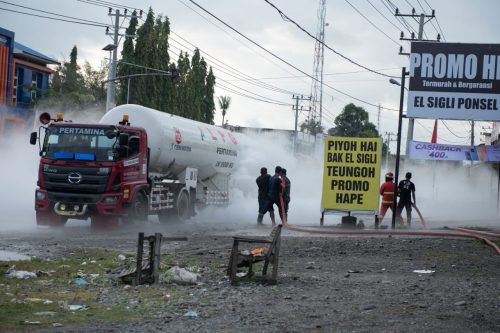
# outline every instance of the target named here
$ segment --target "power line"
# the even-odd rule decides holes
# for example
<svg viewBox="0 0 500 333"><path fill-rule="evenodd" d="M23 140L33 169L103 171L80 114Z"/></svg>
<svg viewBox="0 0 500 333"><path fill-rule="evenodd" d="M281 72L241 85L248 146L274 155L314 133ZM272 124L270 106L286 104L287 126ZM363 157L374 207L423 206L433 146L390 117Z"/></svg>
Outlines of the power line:
<svg viewBox="0 0 500 333"><path fill-rule="evenodd" d="M379 14L383 17L392 25L398 30L400 30L400 28L389 19L375 6L374 6L370 0L366 0Z"/></svg>
<svg viewBox="0 0 500 333"><path fill-rule="evenodd" d="M437 17L436 18L435 17L436 21L436 22L439 29L438 33L440 33L443 40L446 41L446 40L443 30L442 30ZM433 9L427 1L428 0L424 0L428 7L432 10L433 10Z"/></svg>
<svg viewBox="0 0 500 333"><path fill-rule="evenodd" d="M250 42L271 55L301 73L314 80L315 78L311 75L298 68L292 64L268 50L248 37L244 35L240 32L201 6L192 0L188 0L208 14L226 26L230 29ZM362 103L376 107L378 107L378 105L368 102L344 92L329 85L323 83L323 85L331 89ZM381 75L391 77L396 77L394 76L390 76L385 74L379 73ZM388 110L395 111L399 110L386 108ZM371 71L373 71L361 65L361 67Z"/></svg>
<svg viewBox="0 0 500 333"><path fill-rule="evenodd" d="M178 0L180 3L198 15L203 19L223 32L223 33L232 38L238 42L242 45L250 50L262 58L276 66L286 72L292 74L289 70L281 66L276 62L251 48L241 40L236 37L237 36L232 35L225 30L221 27L204 16L193 8L191 7L182 0Z"/></svg>
<svg viewBox="0 0 500 333"><path fill-rule="evenodd" d="M452 131L447 125L444 121L445 120L441 120L441 122L450 133L456 137L459 138L463 139L464 138L468 138L468 136L459 136Z"/></svg>
<svg viewBox="0 0 500 333"><path fill-rule="evenodd" d="M298 93L283 89L261 81L260 79L257 79L235 68L212 56L206 52L200 49L176 33L171 30L170 32L190 45L195 48L197 48L206 56L212 59L219 64L223 66L228 70L237 73L235 74L228 74L234 77L237 77L234 75L238 75L242 80L261 87L280 92L292 95ZM170 41L171 40L188 49L190 48L170 37Z"/></svg>
<svg viewBox="0 0 500 333"><path fill-rule="evenodd" d="M272 7L277 10L280 15L288 21L292 23L297 26L297 27L316 41L320 42L323 45L328 49L334 53L338 55L344 59L356 65L357 66L376 74L392 78L397 78L396 76L392 76L382 73L373 70L356 62L340 53L329 46L322 41L318 40L315 36L310 33L297 23L285 14L278 8L267 0L263 0L267 3ZM192 0L188 0L192 2L194 1Z"/></svg>
<svg viewBox="0 0 500 333"><path fill-rule="evenodd" d="M0 8L0 10L26 15L31 16L53 20L79 24L84 25L94 26L103 27L108 27L108 25L102 24L85 23L85 22L69 20L40 15L13 10L12 9Z"/></svg>
<svg viewBox="0 0 500 333"><path fill-rule="evenodd" d="M107 1L95 0L77 0L77 1L86 3L102 7L109 8L109 7L125 9L136 10L143 11L142 9L138 8L131 7L116 3Z"/></svg>
<svg viewBox="0 0 500 333"><path fill-rule="evenodd" d="M255 82L251 82L250 80L243 78L225 70L216 65L212 64L211 66L217 70L225 74L238 79L257 86L268 90L283 93L289 95L289 92L286 91L272 86L270 87ZM182 49L172 44L169 45L171 46L182 52ZM225 82L230 83L228 80L223 80L223 79L219 77L217 78ZM171 52L177 55L179 54L177 53ZM242 88L237 87L241 90ZM181 46L183 46L182 43Z"/></svg>
<svg viewBox="0 0 500 333"><path fill-rule="evenodd" d="M227 90L236 88L244 92L245 93L234 91L233 89L233 92L238 93L243 96L251 98L268 103L286 106L291 106L292 104L279 101L266 97L237 86L219 77L218 79L229 84L233 86L235 88L229 88L223 85L220 85L220 86L225 88ZM172 51L171 51L173 54L179 57L180 56L179 54ZM257 96L258 97L255 97L246 94L250 94ZM217 87L219 84L216 83Z"/></svg>
<svg viewBox="0 0 500 333"><path fill-rule="evenodd" d="M9 4L10 5L15 6L34 11L44 13L53 15L67 18L86 22L99 24L103 24L103 23L95 21L78 18L76 17L68 16L52 12L42 10L34 8L16 4L9 2L0 0L1 3Z"/></svg>
<svg viewBox="0 0 500 333"><path fill-rule="evenodd" d="M375 28L389 39L397 45L400 46L400 43L396 41L388 35L375 24L362 13L352 4L347 0L345 0L354 10L366 20ZM266 2L268 1L266 0L265 0Z"/></svg>

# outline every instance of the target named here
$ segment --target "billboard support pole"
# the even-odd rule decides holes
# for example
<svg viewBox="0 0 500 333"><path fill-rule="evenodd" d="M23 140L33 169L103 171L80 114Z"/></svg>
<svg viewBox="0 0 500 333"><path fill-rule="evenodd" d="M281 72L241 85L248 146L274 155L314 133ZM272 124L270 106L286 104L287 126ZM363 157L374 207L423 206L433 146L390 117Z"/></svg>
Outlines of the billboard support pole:
<svg viewBox="0 0 500 333"><path fill-rule="evenodd" d="M407 74L405 66L402 69L400 97L400 101L398 121L397 142L396 160L395 171L395 177L394 181L396 186L396 190L393 196L392 217L392 229L395 229L397 212L396 213L397 203L397 190L399 174L400 155L401 145L402 118L403 118L404 93L405 85L405 78Z"/></svg>

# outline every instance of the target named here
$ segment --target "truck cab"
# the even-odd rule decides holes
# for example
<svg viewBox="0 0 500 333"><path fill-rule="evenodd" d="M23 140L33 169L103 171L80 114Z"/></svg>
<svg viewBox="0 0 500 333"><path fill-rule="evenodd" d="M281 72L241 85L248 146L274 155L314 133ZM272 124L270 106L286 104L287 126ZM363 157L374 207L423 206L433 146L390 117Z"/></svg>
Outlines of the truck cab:
<svg viewBox="0 0 500 333"><path fill-rule="evenodd" d="M46 126L31 134L30 142L34 145L39 137L40 158L37 187L35 194L35 205L37 225L63 226L69 218L86 220L90 217L92 226L100 226L116 224L120 216L143 215L134 217L147 218L149 185L148 180L148 151L147 132L142 128L129 126L128 118L116 125L90 124L81 124L64 121L61 115L52 120L48 114L41 114L40 121Z"/></svg>

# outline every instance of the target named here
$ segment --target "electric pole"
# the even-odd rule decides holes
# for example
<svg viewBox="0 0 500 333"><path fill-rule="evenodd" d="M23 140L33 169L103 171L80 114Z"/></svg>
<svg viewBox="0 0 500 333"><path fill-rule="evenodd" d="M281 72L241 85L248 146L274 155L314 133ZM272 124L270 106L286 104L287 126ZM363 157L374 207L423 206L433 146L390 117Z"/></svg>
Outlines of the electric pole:
<svg viewBox="0 0 500 333"><path fill-rule="evenodd" d="M378 108L377 123L377 129L379 133L379 135L381 135L380 128L380 122L381 110L381 106L379 103Z"/></svg>
<svg viewBox="0 0 500 333"><path fill-rule="evenodd" d="M385 132L385 134L387 137L386 141L387 147L386 155L385 166L387 170L388 168L389 164L388 160L389 162L390 141L396 141L396 139L391 139L391 136L397 136L397 134L390 132Z"/></svg>
<svg viewBox="0 0 500 333"><path fill-rule="evenodd" d="M311 111L311 106L306 109L302 106L301 105L299 109L299 101L303 101L306 100L310 101L311 100L311 96L305 97L302 95L293 95L292 99L295 99L295 105L291 107L295 112L295 123L294 132L293 149L295 154L296 152L297 147L298 127L298 116L299 110L302 111Z"/></svg>
<svg viewBox="0 0 500 333"><path fill-rule="evenodd" d="M436 40L428 40L423 38L424 32L424 25L435 17L435 12L433 9L431 15L425 14L426 13L416 14L414 7L411 14L400 14L398 8L396 8L395 13L395 17L404 17L419 18L419 24L418 35L415 40L415 34L413 31L411 34L411 38L405 38L403 33L401 31L400 40L413 41L440 41L440 35L438 34ZM414 125L415 119L409 117L408 127L408 131L406 145L406 153L408 156L410 141L414 140L413 139ZM402 55L409 55L409 53L404 53L401 46L399 54Z"/></svg>
<svg viewBox="0 0 500 333"><path fill-rule="evenodd" d="M114 14L111 7L110 9L109 7L108 16L114 17L114 25L113 32L109 32L109 29L106 29L106 35L112 36L114 48L112 50L112 57L108 73L107 99L106 100L106 113L110 109L115 106L115 84L117 61L117 56L119 40L119 36L132 37L128 35L119 33L120 25L120 18L138 17L136 16L127 14L127 9L125 9L123 14L120 13L120 10L116 9ZM142 17L142 10L141 15Z"/></svg>

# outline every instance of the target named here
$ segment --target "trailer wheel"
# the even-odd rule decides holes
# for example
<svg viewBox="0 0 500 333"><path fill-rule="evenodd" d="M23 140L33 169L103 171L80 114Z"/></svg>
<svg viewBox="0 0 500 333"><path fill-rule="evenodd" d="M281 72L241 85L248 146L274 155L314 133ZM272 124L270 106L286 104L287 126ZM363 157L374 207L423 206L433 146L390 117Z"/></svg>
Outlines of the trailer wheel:
<svg viewBox="0 0 500 333"><path fill-rule="evenodd" d="M177 216L180 222L186 221L189 217L189 199L187 193L183 191L179 195L177 202Z"/></svg>
<svg viewBox="0 0 500 333"><path fill-rule="evenodd" d="M123 218L123 221L127 224L131 224L135 222L143 222L147 221L148 215L148 205L146 196L141 192L137 192L134 198L132 203L128 209L128 216Z"/></svg>

